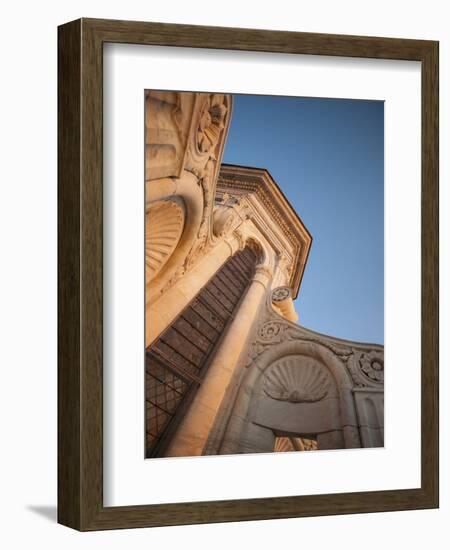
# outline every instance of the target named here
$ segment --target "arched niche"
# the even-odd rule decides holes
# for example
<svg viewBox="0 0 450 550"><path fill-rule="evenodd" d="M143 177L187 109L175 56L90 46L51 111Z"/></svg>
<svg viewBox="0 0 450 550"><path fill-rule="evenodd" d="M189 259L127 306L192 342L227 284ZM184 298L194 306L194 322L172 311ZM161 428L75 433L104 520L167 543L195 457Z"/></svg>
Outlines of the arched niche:
<svg viewBox="0 0 450 550"><path fill-rule="evenodd" d="M252 220L247 220L238 228L237 232L242 242L242 246L247 246L253 249L257 255L259 265L269 270L273 274L275 270L276 260L276 255L271 245L267 241L263 235L254 224Z"/></svg>
<svg viewBox="0 0 450 550"><path fill-rule="evenodd" d="M360 447L358 424L352 391L353 383L341 360L331 350L316 342L291 339L271 345L253 361L242 381L235 400L220 450L220 454L262 452L270 452L274 450L276 437L285 436L295 437L308 436L317 438L319 449L354 447Z"/></svg>
<svg viewBox="0 0 450 550"><path fill-rule="evenodd" d="M169 202L173 205L178 205L178 211L174 208L167 212L168 218L167 223L171 223L175 218L180 219L180 209L183 209L183 229L178 239L175 247L164 263L149 281L147 277L146 302L151 303L157 298L160 292L175 273L183 264L188 254L196 240L202 219L204 208L204 202L202 190L198 184L198 179L193 173L183 172L182 177L174 182L170 180L164 180L165 186L162 190L157 187L162 182L147 182L147 198L154 199L146 203L146 225L152 223L151 219L159 205L163 202Z"/></svg>

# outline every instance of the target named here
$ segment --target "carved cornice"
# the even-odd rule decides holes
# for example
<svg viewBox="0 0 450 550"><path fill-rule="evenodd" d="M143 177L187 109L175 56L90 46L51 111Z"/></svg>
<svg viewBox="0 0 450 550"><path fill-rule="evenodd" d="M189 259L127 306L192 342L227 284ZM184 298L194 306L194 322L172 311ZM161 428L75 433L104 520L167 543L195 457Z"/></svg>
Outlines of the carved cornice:
<svg viewBox="0 0 450 550"><path fill-rule="evenodd" d="M230 196L238 200L241 195L254 196L263 207L272 223L276 224L290 244L294 253L291 265L285 267L290 274L290 284L295 299L298 293L299 287L312 241L312 237L299 217L287 200L267 170L228 165L221 165L217 187L218 204L222 202L223 196L227 197L228 202Z"/></svg>

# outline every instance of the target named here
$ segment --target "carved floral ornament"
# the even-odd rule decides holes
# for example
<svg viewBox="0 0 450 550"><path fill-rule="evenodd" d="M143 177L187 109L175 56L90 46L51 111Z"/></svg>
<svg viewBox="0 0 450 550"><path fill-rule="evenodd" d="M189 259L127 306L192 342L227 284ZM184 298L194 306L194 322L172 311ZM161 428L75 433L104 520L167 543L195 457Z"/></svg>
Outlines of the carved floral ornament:
<svg viewBox="0 0 450 550"><path fill-rule="evenodd" d="M285 286L281 286L273 290L272 295L272 301L275 302L281 302L291 297L291 291L289 287Z"/></svg>
<svg viewBox="0 0 450 550"><path fill-rule="evenodd" d="M375 351L370 351L372 352L362 354L359 360L360 367L362 372L372 381L377 382L384 382L384 358L382 353Z"/></svg>
<svg viewBox="0 0 450 550"><path fill-rule="evenodd" d="M376 350L362 350L349 346L337 344L323 337L306 334L301 327L293 325L283 321L275 320L273 318L262 323L258 329L255 341L252 346L247 362L247 367L251 366L254 359L270 347L287 340L300 340L314 343L330 350L341 360L348 370L355 385L359 387L371 386L380 388L384 383L384 355L382 351Z"/></svg>
<svg viewBox="0 0 450 550"><path fill-rule="evenodd" d="M283 330L283 326L282 323L270 321L263 324L258 331L258 335L260 339L264 342L268 342L275 343L281 335Z"/></svg>

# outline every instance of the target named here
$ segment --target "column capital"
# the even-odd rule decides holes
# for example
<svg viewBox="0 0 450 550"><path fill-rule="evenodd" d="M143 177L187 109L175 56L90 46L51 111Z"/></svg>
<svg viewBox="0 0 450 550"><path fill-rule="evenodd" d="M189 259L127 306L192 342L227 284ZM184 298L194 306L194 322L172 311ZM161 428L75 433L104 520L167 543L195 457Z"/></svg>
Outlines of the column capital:
<svg viewBox="0 0 450 550"><path fill-rule="evenodd" d="M256 268L255 273L252 281L259 282L266 288L270 282L273 276L273 271L269 266L259 264Z"/></svg>
<svg viewBox="0 0 450 550"><path fill-rule="evenodd" d="M245 245L245 240L241 232L234 230L229 236L224 239L224 241L230 248L230 255L233 256L236 252L244 249Z"/></svg>

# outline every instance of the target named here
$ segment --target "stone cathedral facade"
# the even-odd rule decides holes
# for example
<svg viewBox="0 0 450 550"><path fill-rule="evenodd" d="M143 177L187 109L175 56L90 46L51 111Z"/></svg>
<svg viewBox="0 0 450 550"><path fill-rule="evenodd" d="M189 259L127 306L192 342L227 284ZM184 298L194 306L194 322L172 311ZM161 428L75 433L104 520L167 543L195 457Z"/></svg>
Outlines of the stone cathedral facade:
<svg viewBox="0 0 450 550"><path fill-rule="evenodd" d="M146 457L161 457L373 447L384 446L384 346L351 342L319 334L299 325L293 301L298 294L313 238L266 169L221 164L221 160L232 113L232 96L221 94L147 91L145 129L146 173Z"/></svg>

